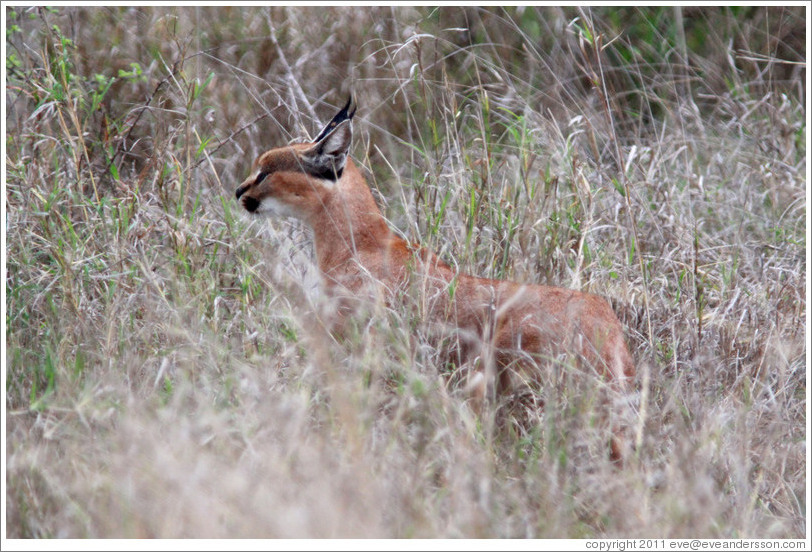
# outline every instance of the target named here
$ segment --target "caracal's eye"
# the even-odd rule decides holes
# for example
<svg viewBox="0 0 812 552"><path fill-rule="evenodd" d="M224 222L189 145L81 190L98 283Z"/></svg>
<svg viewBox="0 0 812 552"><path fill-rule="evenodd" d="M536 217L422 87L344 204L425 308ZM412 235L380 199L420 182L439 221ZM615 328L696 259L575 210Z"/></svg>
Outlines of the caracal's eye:
<svg viewBox="0 0 812 552"><path fill-rule="evenodd" d="M257 176L253 184L254 186L258 185L268 176L269 172L262 170Z"/></svg>

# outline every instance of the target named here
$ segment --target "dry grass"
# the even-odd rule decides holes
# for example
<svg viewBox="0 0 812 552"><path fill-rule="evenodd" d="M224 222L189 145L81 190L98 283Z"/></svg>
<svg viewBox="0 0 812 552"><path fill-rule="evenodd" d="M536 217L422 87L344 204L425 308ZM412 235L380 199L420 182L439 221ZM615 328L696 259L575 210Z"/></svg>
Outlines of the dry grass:
<svg viewBox="0 0 812 552"><path fill-rule="evenodd" d="M30 8L8 7L6 147L6 520L8 537L721 537L803 538L806 512L806 203L805 16L804 7L698 9L260 8ZM591 438L595 407L578 394L541 389L547 408L534 424L498 426L473 418L406 309L374 313L352 341L336 343L314 323L320 299L307 231L294 221L253 222L240 215L232 194L258 152L316 131L352 88L359 102L354 150L394 227L471 273L585 289L610 297L624 321L639 368L641 442L636 459L614 471Z"/></svg>

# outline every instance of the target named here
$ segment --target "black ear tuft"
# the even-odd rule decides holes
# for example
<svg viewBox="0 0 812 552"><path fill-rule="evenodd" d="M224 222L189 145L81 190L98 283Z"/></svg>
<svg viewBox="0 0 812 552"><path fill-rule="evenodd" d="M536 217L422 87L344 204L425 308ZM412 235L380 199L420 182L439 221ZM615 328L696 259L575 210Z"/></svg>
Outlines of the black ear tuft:
<svg viewBox="0 0 812 552"><path fill-rule="evenodd" d="M352 119L356 111L357 107L354 103L352 94L350 95L346 104L323 129L313 142L319 142L341 123Z"/></svg>

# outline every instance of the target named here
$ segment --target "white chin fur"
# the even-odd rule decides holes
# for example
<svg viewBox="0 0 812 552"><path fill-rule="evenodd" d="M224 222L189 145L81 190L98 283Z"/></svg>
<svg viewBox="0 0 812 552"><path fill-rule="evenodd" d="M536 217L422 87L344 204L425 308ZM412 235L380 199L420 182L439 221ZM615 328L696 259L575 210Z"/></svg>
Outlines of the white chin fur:
<svg viewBox="0 0 812 552"><path fill-rule="evenodd" d="M260 204L255 212L255 213L269 216L290 217L295 217L296 215L289 206L286 205L273 198L266 198L261 200Z"/></svg>

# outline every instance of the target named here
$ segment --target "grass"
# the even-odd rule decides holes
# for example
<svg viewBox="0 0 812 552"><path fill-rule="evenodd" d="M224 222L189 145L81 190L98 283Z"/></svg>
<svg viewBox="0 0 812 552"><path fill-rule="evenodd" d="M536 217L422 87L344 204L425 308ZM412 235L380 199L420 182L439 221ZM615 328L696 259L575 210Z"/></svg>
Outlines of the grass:
<svg viewBox="0 0 812 552"><path fill-rule="evenodd" d="M6 38L6 526L8 538L343 537L628 537L804 538L806 509L806 204L805 15L804 7L566 8L40 8L6 7ZM263 224L242 216L232 194L258 153L319 130L352 89L358 99L354 152L392 226L471 274L589 290L609 297L623 321L638 367L640 425L638 455L621 470L613 469L593 441L595 405L575 389L543 388L544 412L528 412L531 422L498 428L474 417L408 308L379 309L346 341L334 341L317 323L321 297L307 229L289 219Z"/></svg>

